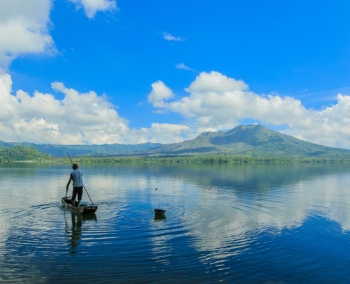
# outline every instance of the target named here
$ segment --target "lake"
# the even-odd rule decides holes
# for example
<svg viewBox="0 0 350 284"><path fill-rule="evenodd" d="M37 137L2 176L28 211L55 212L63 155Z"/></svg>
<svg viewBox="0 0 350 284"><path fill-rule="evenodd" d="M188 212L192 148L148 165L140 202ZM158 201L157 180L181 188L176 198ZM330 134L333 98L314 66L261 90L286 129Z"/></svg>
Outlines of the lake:
<svg viewBox="0 0 350 284"><path fill-rule="evenodd" d="M350 283L350 166L339 164L209 165L125 165L81 164L80 169L84 175L84 182L93 202L99 206L96 214L80 215L62 208L60 198L65 195L65 187L71 171L70 165L8 163L0 165L0 282L10 283L211 283L220 281L226 283ZM154 207L167 210L165 219L154 218ZM83 201L89 201L84 191Z"/></svg>

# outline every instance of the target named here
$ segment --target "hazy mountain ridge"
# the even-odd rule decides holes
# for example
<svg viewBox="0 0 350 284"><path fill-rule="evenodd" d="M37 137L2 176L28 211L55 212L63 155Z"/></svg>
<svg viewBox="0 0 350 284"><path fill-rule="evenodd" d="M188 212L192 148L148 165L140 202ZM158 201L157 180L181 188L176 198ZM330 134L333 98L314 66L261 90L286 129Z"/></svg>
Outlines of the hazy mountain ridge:
<svg viewBox="0 0 350 284"><path fill-rule="evenodd" d="M22 142L6 142L0 141L0 147L14 147L18 145L29 147L34 147L39 151L56 157L65 156L67 150L71 156L87 156L91 157L114 156L123 156L174 155L190 154L233 155L242 155L256 157L273 157L275 158L287 156L294 158L310 157L321 158L350 159L350 150L328 147L300 140L294 137L271 130L261 124L256 125L240 125L226 132L205 132L201 134L194 139L178 143L165 144L155 143L147 143L134 145L118 144L92 145L64 145L38 144Z"/></svg>
<svg viewBox="0 0 350 284"><path fill-rule="evenodd" d="M13 148L16 146L34 147L40 152L48 154L52 156L60 157L61 156L66 156L66 150L72 156L100 156L123 155L133 153L159 147L163 145L159 143L146 143L134 145L122 144L115 144L93 145L66 145L44 144L38 144L23 142L8 142L0 141L0 147L9 147Z"/></svg>
<svg viewBox="0 0 350 284"><path fill-rule="evenodd" d="M145 151L140 153L149 155L166 154L201 153L216 154L247 155L257 157L272 156L312 157L329 158L350 158L350 150L328 147L304 141L288 135L283 134L279 132L271 130L261 124L256 125L248 125L246 126L240 125L226 132L206 132L191 140L179 143L167 144L155 149Z"/></svg>

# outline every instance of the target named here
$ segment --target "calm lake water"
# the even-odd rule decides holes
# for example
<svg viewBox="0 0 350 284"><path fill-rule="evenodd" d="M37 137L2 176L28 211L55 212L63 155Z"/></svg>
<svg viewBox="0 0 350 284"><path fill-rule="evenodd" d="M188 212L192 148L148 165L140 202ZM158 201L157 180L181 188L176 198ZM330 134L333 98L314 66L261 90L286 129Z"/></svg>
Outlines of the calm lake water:
<svg viewBox="0 0 350 284"><path fill-rule="evenodd" d="M71 169L68 165L6 164L0 164L0 282L17 283L209 283L217 282L237 283L350 283L350 166L344 165L165 165L81 165L85 184L93 200L99 207L95 214L85 216L73 213L61 207L60 198L65 195L65 188ZM166 220L154 220L153 208L167 209ZM85 192L82 200L89 201Z"/></svg>

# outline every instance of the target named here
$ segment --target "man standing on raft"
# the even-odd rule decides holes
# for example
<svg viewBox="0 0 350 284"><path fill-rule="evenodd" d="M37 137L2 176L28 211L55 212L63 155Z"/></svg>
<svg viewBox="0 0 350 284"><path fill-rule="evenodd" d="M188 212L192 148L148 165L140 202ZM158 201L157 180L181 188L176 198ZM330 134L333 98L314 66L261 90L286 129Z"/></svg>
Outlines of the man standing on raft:
<svg viewBox="0 0 350 284"><path fill-rule="evenodd" d="M72 168L74 169L70 175L70 178L66 187L66 197L68 192L70 183L73 179L73 187L72 202L72 206L78 207L80 202L81 202L83 193L83 182L82 177L83 175L79 169L78 171L78 166L77 164L73 164ZM75 201L76 197L77 194L78 196L78 200L77 204Z"/></svg>

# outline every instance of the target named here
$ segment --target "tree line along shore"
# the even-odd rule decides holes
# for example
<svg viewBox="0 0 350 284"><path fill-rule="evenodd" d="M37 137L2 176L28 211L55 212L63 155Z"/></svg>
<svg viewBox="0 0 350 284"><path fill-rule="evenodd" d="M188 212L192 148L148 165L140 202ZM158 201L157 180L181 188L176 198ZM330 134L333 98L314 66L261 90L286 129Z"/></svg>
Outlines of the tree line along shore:
<svg viewBox="0 0 350 284"><path fill-rule="evenodd" d="M254 163L259 164L288 163L350 163L350 159L341 159L319 158L314 158L280 157L279 158L240 156L212 155L196 155L194 156L183 156L165 157L161 156L143 157L95 157L91 158L81 157L74 157L74 161L78 163L128 163L143 164L152 163L175 164L188 164L192 163L201 164L250 164ZM54 161L63 163L68 162L67 158L53 158Z"/></svg>
<svg viewBox="0 0 350 284"><path fill-rule="evenodd" d="M196 154L192 155L180 155L174 156L170 155L148 156L129 156L107 157L73 157L74 161L78 163L128 163L143 164L152 163L175 164L197 163L200 164L245 164L255 163L259 164L286 163L350 163L350 159L305 157L278 156L274 155L262 157L256 157L244 155L232 155L218 154L214 155L206 154ZM69 161L67 157L53 157L47 154L37 151L35 147L15 146L14 148L8 147L0 148L0 162L38 162L63 163L68 163Z"/></svg>

